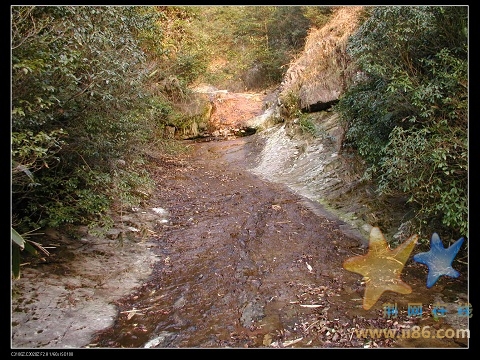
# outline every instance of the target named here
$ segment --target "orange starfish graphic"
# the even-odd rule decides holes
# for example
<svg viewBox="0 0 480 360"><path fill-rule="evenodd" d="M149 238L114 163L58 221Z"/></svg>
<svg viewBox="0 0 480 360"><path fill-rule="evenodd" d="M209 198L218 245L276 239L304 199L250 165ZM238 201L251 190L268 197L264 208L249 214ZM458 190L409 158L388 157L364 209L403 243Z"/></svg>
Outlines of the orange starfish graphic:
<svg viewBox="0 0 480 360"><path fill-rule="evenodd" d="M411 287L400 279L400 274L414 247L418 239L418 235L413 235L402 244L393 250L390 249L382 233L378 227L373 227L370 233L369 244L369 250L367 254L353 257L344 261L343 266L346 270L363 275L366 286L363 301L363 307L366 311L371 308L385 291L391 291L403 294L408 294L412 292Z"/></svg>

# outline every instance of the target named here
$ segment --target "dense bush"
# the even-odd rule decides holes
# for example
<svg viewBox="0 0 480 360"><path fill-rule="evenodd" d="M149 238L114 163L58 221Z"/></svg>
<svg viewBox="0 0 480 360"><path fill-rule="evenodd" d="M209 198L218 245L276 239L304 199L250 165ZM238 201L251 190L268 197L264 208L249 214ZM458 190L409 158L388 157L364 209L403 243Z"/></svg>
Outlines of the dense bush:
<svg viewBox="0 0 480 360"><path fill-rule="evenodd" d="M126 195L150 186L148 176L136 166L143 160L136 146L146 142L151 134L147 133L145 123L158 121L162 109L157 107L153 112L145 90L148 77L145 54L140 47L136 36L138 27L145 28L148 17L131 7L61 6L20 6L12 8L12 203L13 224L21 233L43 226L57 226L68 223L87 223L102 222L102 216L113 203L127 199L125 206L140 201ZM114 166L120 158L127 165L121 169Z"/></svg>
<svg viewBox="0 0 480 360"><path fill-rule="evenodd" d="M350 40L346 49L358 68L357 78L341 99L336 108L341 113L347 128L345 146L353 147L363 156L368 166L365 177L377 180L379 194L404 194L417 209L416 218L419 229L428 238L431 231L447 230L454 238L468 235L468 47L467 6L390 6L369 8L370 15Z"/></svg>

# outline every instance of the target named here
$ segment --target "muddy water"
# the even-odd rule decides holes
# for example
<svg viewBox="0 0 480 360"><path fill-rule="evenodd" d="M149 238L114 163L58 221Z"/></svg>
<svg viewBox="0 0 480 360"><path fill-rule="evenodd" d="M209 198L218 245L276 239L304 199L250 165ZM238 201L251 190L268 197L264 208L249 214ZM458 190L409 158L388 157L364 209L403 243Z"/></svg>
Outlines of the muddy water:
<svg viewBox="0 0 480 360"><path fill-rule="evenodd" d="M117 302L118 318L114 326L95 337L89 347L123 348L308 347L463 347L468 345L467 339L419 339L395 341L388 339L364 339L357 336L354 329L378 327L383 328L429 324L438 327L453 327L451 317L433 323L426 312L422 318L410 319L402 310L395 321L382 316L382 302L396 302L400 310L410 302L420 302L426 305L438 300L453 305L466 299L466 278L442 279L434 290L426 291L424 284L426 273L423 267L408 263L405 275L414 290L409 296L387 292L371 310L364 311L361 304L364 287L361 276L344 270L341 265L345 259L365 252L364 239L353 228L346 232L346 224L332 216L315 203L292 192L282 184L265 181L246 170L246 157L251 156L252 147L246 153L245 138L223 142L191 143L192 155L187 161L165 171L158 170L157 184L161 190L152 205L167 209L170 216L168 223L160 225L150 241L158 259L152 277L133 293ZM467 327L466 323L456 323L457 327Z"/></svg>

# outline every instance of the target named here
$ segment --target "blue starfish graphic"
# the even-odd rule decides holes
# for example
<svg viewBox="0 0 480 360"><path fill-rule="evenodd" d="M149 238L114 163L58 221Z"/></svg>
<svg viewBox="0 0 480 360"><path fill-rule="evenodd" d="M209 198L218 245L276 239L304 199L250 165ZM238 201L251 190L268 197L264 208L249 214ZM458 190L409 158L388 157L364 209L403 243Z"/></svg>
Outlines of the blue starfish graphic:
<svg viewBox="0 0 480 360"><path fill-rule="evenodd" d="M416 254L413 258L415 262L421 263L427 266L429 270L427 278L427 288L431 288L436 282L440 276L445 275L451 277L456 278L460 275L459 272L453 269L451 265L461 246L464 240L463 236L453 244L449 248L445 249L441 240L437 233L433 233L430 244L430 251Z"/></svg>

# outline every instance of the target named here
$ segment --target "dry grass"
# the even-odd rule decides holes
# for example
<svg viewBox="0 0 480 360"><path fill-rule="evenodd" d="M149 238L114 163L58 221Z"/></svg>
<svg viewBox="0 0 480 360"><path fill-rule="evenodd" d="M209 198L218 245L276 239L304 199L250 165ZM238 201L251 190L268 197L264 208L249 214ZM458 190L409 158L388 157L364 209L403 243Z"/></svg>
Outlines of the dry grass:
<svg viewBox="0 0 480 360"><path fill-rule="evenodd" d="M349 66L349 60L345 50L348 38L357 29L359 16L364 8L360 6L346 6L337 8L331 20L321 29L312 30L307 37L305 50L300 57L293 61L285 77L283 93L290 91L298 91L302 107L323 100L329 101L338 96L345 86L345 79L350 76ZM326 96L331 98L321 99Z"/></svg>

